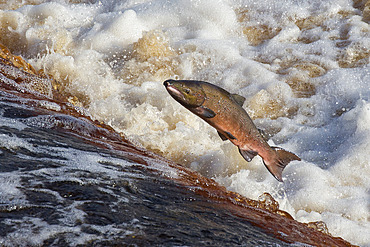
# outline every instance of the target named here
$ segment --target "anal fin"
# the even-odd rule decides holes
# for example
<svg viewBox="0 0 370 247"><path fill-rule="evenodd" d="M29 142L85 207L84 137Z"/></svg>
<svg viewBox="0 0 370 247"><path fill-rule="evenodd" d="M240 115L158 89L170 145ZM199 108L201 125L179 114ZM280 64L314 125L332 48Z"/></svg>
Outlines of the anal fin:
<svg viewBox="0 0 370 247"><path fill-rule="evenodd" d="M245 160L249 162L252 161L252 160L258 153L254 151L250 150L243 150L239 148L239 151L242 156Z"/></svg>

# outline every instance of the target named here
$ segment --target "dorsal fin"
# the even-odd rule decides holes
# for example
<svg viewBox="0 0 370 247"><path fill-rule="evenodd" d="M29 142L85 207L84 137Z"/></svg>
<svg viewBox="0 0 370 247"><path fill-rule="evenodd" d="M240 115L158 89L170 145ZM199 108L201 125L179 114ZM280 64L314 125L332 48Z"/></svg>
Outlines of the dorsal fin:
<svg viewBox="0 0 370 247"><path fill-rule="evenodd" d="M270 135L265 132L264 130L257 128L257 129L262 137L266 142L268 142L270 138Z"/></svg>
<svg viewBox="0 0 370 247"><path fill-rule="evenodd" d="M244 97L237 94L231 94L232 97L238 105L243 106L244 103L246 99Z"/></svg>

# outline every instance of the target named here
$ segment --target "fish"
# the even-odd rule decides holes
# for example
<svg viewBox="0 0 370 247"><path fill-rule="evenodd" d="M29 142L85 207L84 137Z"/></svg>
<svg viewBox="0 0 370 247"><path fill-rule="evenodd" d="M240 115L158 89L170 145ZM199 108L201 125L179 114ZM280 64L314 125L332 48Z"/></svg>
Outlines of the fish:
<svg viewBox="0 0 370 247"><path fill-rule="evenodd" d="M238 94L233 94L220 87L205 81L189 80L176 80L170 79L162 82L168 93L179 103L191 112L202 119L217 130L218 134L223 141L230 141L237 146L242 157L249 162L257 155L261 157L265 166L268 170L278 181L283 182L282 173L285 167L292 161L300 161L301 159L296 155L279 147L270 146L260 131L255 125L250 117L242 107L246 99Z"/></svg>

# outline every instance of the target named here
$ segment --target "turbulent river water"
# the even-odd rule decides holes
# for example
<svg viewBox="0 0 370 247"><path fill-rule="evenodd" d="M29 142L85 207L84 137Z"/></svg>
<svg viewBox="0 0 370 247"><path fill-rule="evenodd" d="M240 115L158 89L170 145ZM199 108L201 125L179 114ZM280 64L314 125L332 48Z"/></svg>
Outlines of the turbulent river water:
<svg viewBox="0 0 370 247"><path fill-rule="evenodd" d="M283 237L260 222L233 214L240 209L221 207L217 198L223 198L233 205L242 197L258 201L266 191L296 220L303 223L323 221L331 234L361 246L370 246L370 72L369 68L370 42L370 2L365 0L285 0L281 1L253 0L127 0L123 1L67 0L9 0L0 2L0 42L2 46L0 140L2 228L3 243L55 244L117 243L131 239L133 243L150 245L157 237L161 243L190 245L198 238L206 245L246 243L247 229L266 235L250 239L261 245L271 243L282 244ZM269 144L282 147L297 154L303 161L292 161L283 173L284 184L277 182L267 171L258 157L247 163L231 143L222 141L215 130L185 109L170 97L163 86L163 81L170 78L208 81L247 99L243 106L259 128L271 137ZM211 193L197 191L197 179L218 188ZM174 236L169 233L176 223L184 227ZM172 212L166 216L158 211L162 204ZM187 174L194 179L184 179L180 174ZM289 243L300 242L291 237ZM185 223L196 222L196 227Z"/></svg>

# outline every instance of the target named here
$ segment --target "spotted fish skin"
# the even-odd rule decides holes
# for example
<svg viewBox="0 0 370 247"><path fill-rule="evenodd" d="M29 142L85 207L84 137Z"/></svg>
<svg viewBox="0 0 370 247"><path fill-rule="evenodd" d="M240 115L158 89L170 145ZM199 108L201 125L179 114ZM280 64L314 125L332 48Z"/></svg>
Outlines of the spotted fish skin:
<svg viewBox="0 0 370 247"><path fill-rule="evenodd" d="M201 118L217 130L220 137L224 141L228 140L238 147L240 153L246 161L250 162L257 154L263 159L263 163L269 171L278 181L282 182L282 171L292 160L301 160L298 156L279 147L271 147L262 136L260 132L254 124L252 120L242 106L246 98L236 94L232 94L221 88L208 82L191 80L167 80L163 83L169 94L178 102L190 111Z"/></svg>

